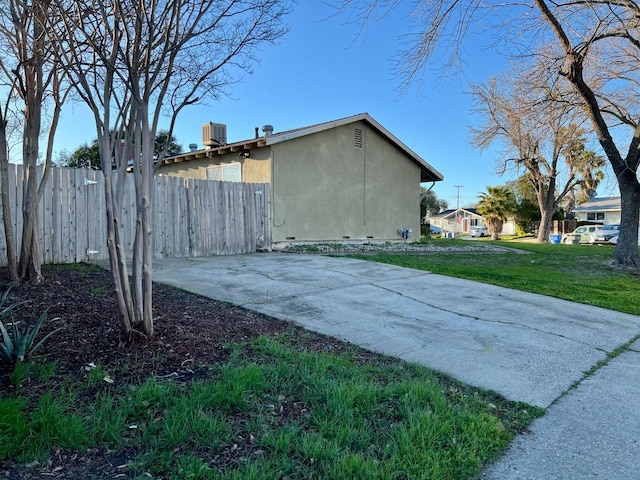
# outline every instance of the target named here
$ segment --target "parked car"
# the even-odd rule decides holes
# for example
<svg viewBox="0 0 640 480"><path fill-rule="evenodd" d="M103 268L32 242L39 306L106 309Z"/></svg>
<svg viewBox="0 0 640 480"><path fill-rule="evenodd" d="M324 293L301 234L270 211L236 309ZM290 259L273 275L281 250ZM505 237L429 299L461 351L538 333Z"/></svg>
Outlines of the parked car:
<svg viewBox="0 0 640 480"><path fill-rule="evenodd" d="M612 237L617 237L619 232L620 224L607 224L598 229L590 235L589 243L594 244L609 244Z"/></svg>
<svg viewBox="0 0 640 480"><path fill-rule="evenodd" d="M564 244L570 244L574 243L574 239L578 238L579 243L590 243L590 235L603 225L584 225L577 228L572 232L563 235L561 241Z"/></svg>
<svg viewBox="0 0 640 480"><path fill-rule="evenodd" d="M488 227L484 226L472 226L469 231L469 235L472 237L484 237L489 235Z"/></svg>
<svg viewBox="0 0 640 480"><path fill-rule="evenodd" d="M617 244L618 242L618 234L615 235L609 239L609 243L613 244ZM638 244L640 247L640 227L638 230Z"/></svg>

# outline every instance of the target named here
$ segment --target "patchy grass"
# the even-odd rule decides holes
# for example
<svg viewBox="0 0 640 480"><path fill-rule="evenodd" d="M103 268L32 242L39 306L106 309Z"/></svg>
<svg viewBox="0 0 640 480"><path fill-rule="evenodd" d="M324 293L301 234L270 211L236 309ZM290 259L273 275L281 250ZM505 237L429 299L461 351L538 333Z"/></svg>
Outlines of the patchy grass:
<svg viewBox="0 0 640 480"><path fill-rule="evenodd" d="M120 470L141 478L186 478L271 479L275 478L468 479L478 474L482 467L498 457L512 438L544 410L508 401L492 393L470 387L416 365L362 351L354 347L338 353L309 351L303 338L282 334L227 346L231 352L228 362L207 366L205 378L181 382L150 377L133 386L95 383L106 372L97 366L87 376L57 378L54 365L31 367L21 375L29 378L29 390L0 399L0 460L12 460L26 464L43 463L59 449L78 454L101 448L117 458L129 452Z"/></svg>
<svg viewBox="0 0 640 480"><path fill-rule="evenodd" d="M482 241L483 245L492 245L519 249L527 254L496 252L485 254L440 251L436 254L386 253L362 255L356 254L351 257L403 266L432 272L551 296L637 315L640 314L640 303L636 300L640 286L640 275L607 267L604 263L611 258L614 246L568 245L540 244L514 241ZM431 241L435 245L465 246L476 241L442 239Z"/></svg>

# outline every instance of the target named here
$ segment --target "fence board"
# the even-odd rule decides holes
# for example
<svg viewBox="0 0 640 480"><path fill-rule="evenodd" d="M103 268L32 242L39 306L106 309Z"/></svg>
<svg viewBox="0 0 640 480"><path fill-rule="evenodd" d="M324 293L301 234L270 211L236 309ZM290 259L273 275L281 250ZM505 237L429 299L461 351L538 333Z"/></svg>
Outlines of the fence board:
<svg viewBox="0 0 640 480"><path fill-rule="evenodd" d="M159 176L154 179L154 194L152 198L152 220L153 252L155 258L250 253L258 249L271 249L269 184L248 184ZM39 210L40 231L43 248L44 263L72 263L91 260L108 260L105 185L103 173L97 170L53 168L45 188ZM121 222L123 245L127 254L132 255L136 224L136 197L133 176L128 174L124 187ZM9 192L11 207L10 216L18 249L22 233L22 181L24 169L21 165L10 164L9 169ZM7 265L6 244L3 240L0 244L0 265ZM4 227L0 221L0 233L4 241ZM38 174L41 179L42 169L38 168Z"/></svg>

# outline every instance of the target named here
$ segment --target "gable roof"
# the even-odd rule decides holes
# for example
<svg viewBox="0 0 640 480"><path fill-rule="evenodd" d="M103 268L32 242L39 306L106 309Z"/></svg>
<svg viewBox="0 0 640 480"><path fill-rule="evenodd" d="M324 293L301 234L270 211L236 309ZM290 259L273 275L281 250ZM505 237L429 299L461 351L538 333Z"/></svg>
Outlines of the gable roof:
<svg viewBox="0 0 640 480"><path fill-rule="evenodd" d="M431 219L436 218L436 219L441 218L447 218L452 216L458 212L466 212L472 216L476 216L480 217L481 215L478 213L476 208L460 208L456 209L449 209L439 213L430 217Z"/></svg>
<svg viewBox="0 0 640 480"><path fill-rule="evenodd" d="M230 153L261 147L265 147L345 125L362 121L371 127L384 137L407 157L419 166L421 171L420 182L442 181L444 176L409 148L374 119L367 113L362 113L353 116L305 127L285 131L212 148L183 153L172 157L167 157L160 161L160 165L184 162L204 158L209 158Z"/></svg>
<svg viewBox="0 0 640 480"><path fill-rule="evenodd" d="M620 197L595 197L574 208L573 211L575 212L608 211L621 211L621 204Z"/></svg>

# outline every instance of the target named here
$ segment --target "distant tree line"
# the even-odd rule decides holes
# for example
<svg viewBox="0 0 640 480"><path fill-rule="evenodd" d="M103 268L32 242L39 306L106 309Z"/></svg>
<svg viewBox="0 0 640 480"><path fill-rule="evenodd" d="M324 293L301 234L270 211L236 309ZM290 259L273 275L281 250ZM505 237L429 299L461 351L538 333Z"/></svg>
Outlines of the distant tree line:
<svg viewBox="0 0 640 480"><path fill-rule="evenodd" d="M98 140L94 139L90 144L84 143L73 152L63 151L59 154L56 163L57 165L72 168L82 168L101 169L101 163ZM157 159L162 155L168 157L180 154L183 150L182 145L178 144L175 137L165 130L160 130L156 136L154 144L154 158Z"/></svg>

